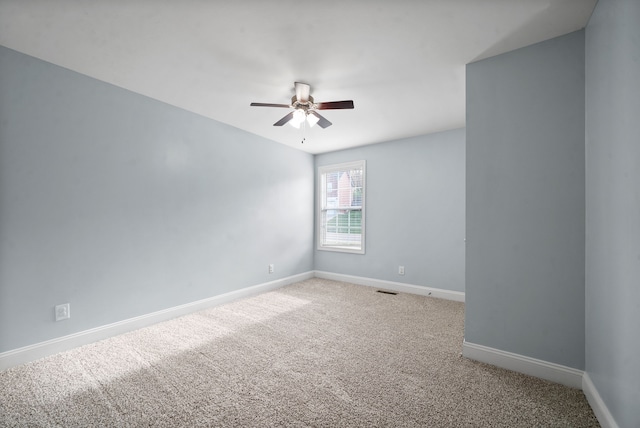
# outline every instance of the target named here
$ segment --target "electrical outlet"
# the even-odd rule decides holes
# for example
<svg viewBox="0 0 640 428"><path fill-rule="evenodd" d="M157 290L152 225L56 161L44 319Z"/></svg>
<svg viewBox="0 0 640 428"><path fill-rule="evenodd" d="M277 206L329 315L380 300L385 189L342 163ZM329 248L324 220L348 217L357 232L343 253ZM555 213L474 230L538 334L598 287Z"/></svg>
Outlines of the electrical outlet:
<svg viewBox="0 0 640 428"><path fill-rule="evenodd" d="M404 275L405 273L405 267L403 266L399 266L398 269L398 274L400 275Z"/></svg>
<svg viewBox="0 0 640 428"><path fill-rule="evenodd" d="M70 305L71 304L67 303L66 304L56 305L55 308L55 321L59 321L70 318Z"/></svg>
<svg viewBox="0 0 640 428"><path fill-rule="evenodd" d="M268 271L269 275L270 274L274 273L274 264L269 264Z"/></svg>

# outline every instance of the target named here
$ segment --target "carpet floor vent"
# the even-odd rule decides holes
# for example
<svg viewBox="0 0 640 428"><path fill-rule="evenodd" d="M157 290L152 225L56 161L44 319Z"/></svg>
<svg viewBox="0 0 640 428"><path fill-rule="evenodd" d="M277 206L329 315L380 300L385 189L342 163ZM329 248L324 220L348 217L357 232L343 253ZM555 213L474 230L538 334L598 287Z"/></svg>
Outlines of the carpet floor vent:
<svg viewBox="0 0 640 428"><path fill-rule="evenodd" d="M377 290L378 293L393 295L397 295L398 294L397 292L382 290Z"/></svg>

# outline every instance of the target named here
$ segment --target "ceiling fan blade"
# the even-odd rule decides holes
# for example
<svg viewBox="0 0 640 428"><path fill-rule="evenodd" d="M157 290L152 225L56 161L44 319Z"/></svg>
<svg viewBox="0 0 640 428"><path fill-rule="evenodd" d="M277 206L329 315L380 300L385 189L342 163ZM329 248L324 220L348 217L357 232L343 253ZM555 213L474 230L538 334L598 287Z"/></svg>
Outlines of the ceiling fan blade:
<svg viewBox="0 0 640 428"><path fill-rule="evenodd" d="M299 82L295 82L294 85L295 85L295 89L296 99L298 102L305 103L309 101L310 91L310 85L303 83Z"/></svg>
<svg viewBox="0 0 640 428"><path fill-rule="evenodd" d="M275 125L272 126L282 126L287 123L292 119L294 115L294 111L292 111L277 122L273 124Z"/></svg>
<svg viewBox="0 0 640 428"><path fill-rule="evenodd" d="M291 105L281 104L263 103L256 103L254 102L249 105L251 106L272 107L278 107L289 108L290 106Z"/></svg>
<svg viewBox="0 0 640 428"><path fill-rule="evenodd" d="M354 104L352 100L344 100L346 101L323 102L317 104L317 109L321 110L336 109L352 109L354 108Z"/></svg>
<svg viewBox="0 0 640 428"><path fill-rule="evenodd" d="M313 110L309 110L309 114L312 114L318 118L320 120L316 123L324 129L325 128L332 125L332 123L324 117L320 115L320 114Z"/></svg>

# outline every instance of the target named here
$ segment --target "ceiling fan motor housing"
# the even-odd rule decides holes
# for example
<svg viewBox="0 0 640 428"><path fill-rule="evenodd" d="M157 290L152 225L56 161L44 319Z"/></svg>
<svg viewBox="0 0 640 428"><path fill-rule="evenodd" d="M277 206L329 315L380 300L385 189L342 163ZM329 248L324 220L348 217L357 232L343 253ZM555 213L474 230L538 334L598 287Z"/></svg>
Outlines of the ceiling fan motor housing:
<svg viewBox="0 0 640 428"><path fill-rule="evenodd" d="M295 109L300 109L305 111L305 112L310 109L314 109L317 107L312 96L308 96L308 101L304 102L303 101L299 101L296 96L293 96L291 100L291 107Z"/></svg>

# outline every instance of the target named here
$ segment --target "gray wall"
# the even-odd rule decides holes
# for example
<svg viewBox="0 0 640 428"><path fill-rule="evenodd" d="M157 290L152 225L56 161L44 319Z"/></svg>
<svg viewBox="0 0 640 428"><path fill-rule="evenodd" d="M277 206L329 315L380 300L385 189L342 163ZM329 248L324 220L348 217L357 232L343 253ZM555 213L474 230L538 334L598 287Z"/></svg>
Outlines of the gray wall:
<svg viewBox="0 0 640 428"><path fill-rule="evenodd" d="M463 292L465 288L464 282L465 142L464 129L450 131L329 153L316 156L316 166L320 166L357 160L366 159L366 251L364 255L329 252L315 250L315 268L319 270L386 280ZM398 275L398 265L405 265L405 276Z"/></svg>
<svg viewBox="0 0 640 428"><path fill-rule="evenodd" d="M586 238L586 370L611 413L621 427L637 427L640 420L640 340L640 195L640 24L640 3L636 0L600 0L586 30L586 181L587 185Z"/></svg>
<svg viewBox="0 0 640 428"><path fill-rule="evenodd" d="M580 369L584 369L584 212L585 202L584 107L584 31L574 33L471 64L467 66L466 239L466 306L465 341Z"/></svg>
<svg viewBox="0 0 640 428"><path fill-rule="evenodd" d="M0 46L0 352L16 348L313 269L313 156L10 50ZM72 319L54 323L54 304L70 302ZM268 263L275 263L276 274L268 275Z"/></svg>

